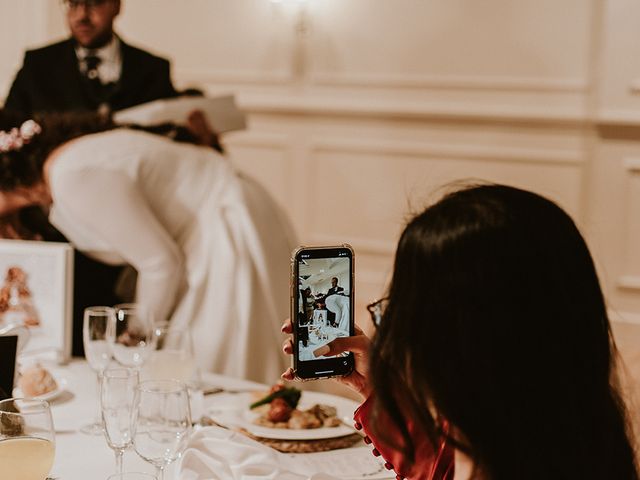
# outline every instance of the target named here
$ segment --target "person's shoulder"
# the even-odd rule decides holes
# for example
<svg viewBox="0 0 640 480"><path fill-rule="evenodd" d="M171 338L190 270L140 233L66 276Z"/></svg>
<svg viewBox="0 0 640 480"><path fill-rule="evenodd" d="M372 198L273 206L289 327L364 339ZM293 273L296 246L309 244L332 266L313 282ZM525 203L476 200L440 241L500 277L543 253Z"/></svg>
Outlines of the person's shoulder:
<svg viewBox="0 0 640 480"><path fill-rule="evenodd" d="M25 53L25 62L35 62L53 59L68 52L73 47L70 39L66 39L61 41L60 41L37 48L28 50Z"/></svg>
<svg viewBox="0 0 640 480"><path fill-rule="evenodd" d="M138 47L129 44L121 40L121 47L123 54L128 56L132 59L134 59L138 62L144 62L148 64L164 65L168 65L170 63L168 59L154 54L148 51Z"/></svg>

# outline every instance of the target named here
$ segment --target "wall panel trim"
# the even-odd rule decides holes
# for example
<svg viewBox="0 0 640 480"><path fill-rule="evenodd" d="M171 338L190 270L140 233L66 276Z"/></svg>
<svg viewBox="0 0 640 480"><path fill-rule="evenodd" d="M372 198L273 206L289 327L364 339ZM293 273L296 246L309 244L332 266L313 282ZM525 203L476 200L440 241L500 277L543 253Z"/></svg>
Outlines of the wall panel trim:
<svg viewBox="0 0 640 480"><path fill-rule="evenodd" d="M584 162L584 154L579 151L530 148L515 148L480 145L443 144L389 140L377 140L372 139L362 140L325 138L312 141L311 149L318 152L336 152L409 156L424 157L435 157L451 159L467 159L496 162L526 163L560 165L581 167Z"/></svg>
<svg viewBox="0 0 640 480"><path fill-rule="evenodd" d="M589 85L586 80L579 78L510 77L469 75L429 75L407 74L400 75L386 74L323 73L314 73L309 77L312 84L332 86L346 86L411 89L440 89L463 90L542 92L547 93L587 93Z"/></svg>

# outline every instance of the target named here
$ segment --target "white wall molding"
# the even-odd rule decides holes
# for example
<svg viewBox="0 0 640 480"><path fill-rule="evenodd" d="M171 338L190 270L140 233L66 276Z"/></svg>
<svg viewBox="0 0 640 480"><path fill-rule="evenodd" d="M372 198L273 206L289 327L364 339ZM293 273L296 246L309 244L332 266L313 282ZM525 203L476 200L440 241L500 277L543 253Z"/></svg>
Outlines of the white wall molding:
<svg viewBox="0 0 640 480"><path fill-rule="evenodd" d="M622 312L611 309L608 309L608 313L609 317L612 322L619 322L640 325L640 314L636 313L628 312Z"/></svg>
<svg viewBox="0 0 640 480"><path fill-rule="evenodd" d="M290 148L291 140L290 135L267 132L245 131L233 134L230 138L225 138L225 143L231 146L279 149L285 150Z"/></svg>
<svg viewBox="0 0 640 480"><path fill-rule="evenodd" d="M584 126L589 121L585 110L580 106L519 105L491 103L487 101L482 103L444 102L425 102L386 100L370 98L356 98L344 94L328 96L314 94L302 96L294 93L254 94L240 91L237 95L239 107L250 113L350 116L399 120L498 122L529 124L533 126Z"/></svg>
<svg viewBox="0 0 640 480"><path fill-rule="evenodd" d="M327 151L398 156L434 157L452 159L467 159L483 161L559 165L565 165L581 167L584 162L584 154L579 151L543 149L539 148L526 148L500 147L474 144L468 145L441 143L412 142L408 141L368 139L360 140L352 139L324 138L315 140L310 144L313 151Z"/></svg>
<svg viewBox="0 0 640 480"><path fill-rule="evenodd" d="M640 291L640 275L623 275L617 278L617 287L621 289L631 290L635 290Z"/></svg>
<svg viewBox="0 0 640 480"><path fill-rule="evenodd" d="M640 157L629 157L623 159L623 164L625 169L631 173L634 174L640 173Z"/></svg>
<svg viewBox="0 0 640 480"><path fill-rule="evenodd" d="M398 75L388 74L321 73L313 73L309 78L310 83L318 85L338 86L413 89L438 89L465 90L538 92L551 93L586 93L589 87L588 82L580 78L557 78L482 76L467 75L463 76L445 75L429 75L407 74Z"/></svg>
<svg viewBox="0 0 640 480"><path fill-rule="evenodd" d="M175 78L181 83L189 84L195 82L207 84L214 84L263 85L281 85L290 84L296 80L290 71L265 71L257 70L253 71L245 70L222 70L207 68L200 69L186 68L177 68L173 70Z"/></svg>
<svg viewBox="0 0 640 480"><path fill-rule="evenodd" d="M640 126L640 110L628 109L613 109L602 109L596 114L595 121L596 125L605 126L611 125L616 126L628 126L632 127L636 126Z"/></svg>

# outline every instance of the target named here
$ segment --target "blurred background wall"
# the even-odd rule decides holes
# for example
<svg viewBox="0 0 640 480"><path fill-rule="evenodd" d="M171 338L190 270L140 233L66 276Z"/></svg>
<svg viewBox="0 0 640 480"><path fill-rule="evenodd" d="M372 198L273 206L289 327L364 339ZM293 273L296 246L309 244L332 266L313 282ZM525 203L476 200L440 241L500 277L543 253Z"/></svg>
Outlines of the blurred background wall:
<svg viewBox="0 0 640 480"><path fill-rule="evenodd" d="M172 59L174 81L178 87L199 87L211 95L232 92L249 116L249 130L224 137L237 167L260 179L289 213L304 243L312 244L352 243L357 253L357 295L359 307L382 294L390 274L395 244L407 216L437 198L446 183L463 179L498 181L530 189L553 198L571 213L590 242L612 310L627 321L640 323L640 41L640 3L632 0L300 0L125 0L116 27L124 40ZM67 35L60 0L0 0L0 98L4 98L25 50Z"/></svg>

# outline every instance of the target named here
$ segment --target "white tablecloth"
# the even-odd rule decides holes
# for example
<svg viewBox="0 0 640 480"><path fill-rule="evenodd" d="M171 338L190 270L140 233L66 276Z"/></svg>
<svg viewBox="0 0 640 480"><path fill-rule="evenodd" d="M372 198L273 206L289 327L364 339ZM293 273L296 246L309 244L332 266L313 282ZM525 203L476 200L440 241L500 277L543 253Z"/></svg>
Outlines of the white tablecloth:
<svg viewBox="0 0 640 480"><path fill-rule="evenodd" d="M108 447L104 435L92 436L83 434L78 431L80 427L93 421L98 411L97 389L95 375L84 361L75 361L64 367L49 367L57 378L66 380L66 392L50 402L56 434L56 458L50 477L62 480L103 480L115 472L115 459L113 451ZM232 389L241 389L260 388L265 386L256 383L211 374L207 374L206 379L209 383ZM124 471L138 471L154 473L154 468L143 460L131 449L124 454ZM165 480L173 480L175 464L166 469Z"/></svg>

